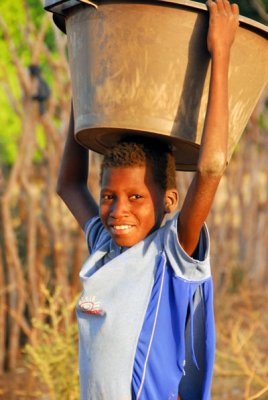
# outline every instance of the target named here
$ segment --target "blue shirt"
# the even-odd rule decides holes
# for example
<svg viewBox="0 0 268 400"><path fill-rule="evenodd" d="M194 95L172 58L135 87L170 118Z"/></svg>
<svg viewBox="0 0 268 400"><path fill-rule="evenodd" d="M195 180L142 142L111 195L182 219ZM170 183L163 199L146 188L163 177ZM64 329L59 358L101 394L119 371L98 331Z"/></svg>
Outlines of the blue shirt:
<svg viewBox="0 0 268 400"><path fill-rule="evenodd" d="M81 270L80 276L83 287L83 292L77 307L80 341L80 379L82 400L130 400L134 399L153 400L165 400L176 399L179 391L183 400L209 400L213 367L215 342L214 329L212 284L209 261L209 237L206 227L203 228L194 258L188 256L181 247L177 238L177 214L160 228L142 241L129 249L122 249L115 245L97 217L92 220L86 225L86 235L91 255Z"/></svg>

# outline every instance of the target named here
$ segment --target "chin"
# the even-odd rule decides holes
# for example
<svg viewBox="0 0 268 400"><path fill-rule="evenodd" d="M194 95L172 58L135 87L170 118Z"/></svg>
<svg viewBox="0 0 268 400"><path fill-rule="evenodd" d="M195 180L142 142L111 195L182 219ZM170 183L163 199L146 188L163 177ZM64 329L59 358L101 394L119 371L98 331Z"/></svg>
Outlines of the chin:
<svg viewBox="0 0 268 400"><path fill-rule="evenodd" d="M136 240L136 241L130 238L128 239L125 238L124 240L123 238L121 239L112 237L113 240L117 246L122 247L131 247L138 243L141 240Z"/></svg>
<svg viewBox="0 0 268 400"><path fill-rule="evenodd" d="M138 242L132 243L134 242L124 241L113 240L117 246L122 247L127 247L129 248L135 245Z"/></svg>

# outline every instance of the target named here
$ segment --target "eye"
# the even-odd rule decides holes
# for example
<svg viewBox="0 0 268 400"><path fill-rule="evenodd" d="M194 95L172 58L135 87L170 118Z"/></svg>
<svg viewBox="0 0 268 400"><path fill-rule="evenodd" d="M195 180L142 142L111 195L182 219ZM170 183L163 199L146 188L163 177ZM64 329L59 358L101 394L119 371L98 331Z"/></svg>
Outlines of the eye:
<svg viewBox="0 0 268 400"><path fill-rule="evenodd" d="M141 199L142 197L142 196L138 194L134 194L130 196L130 199L133 200Z"/></svg>
<svg viewBox="0 0 268 400"><path fill-rule="evenodd" d="M112 200L113 199L113 195L111 194L102 194L101 197L102 200Z"/></svg>

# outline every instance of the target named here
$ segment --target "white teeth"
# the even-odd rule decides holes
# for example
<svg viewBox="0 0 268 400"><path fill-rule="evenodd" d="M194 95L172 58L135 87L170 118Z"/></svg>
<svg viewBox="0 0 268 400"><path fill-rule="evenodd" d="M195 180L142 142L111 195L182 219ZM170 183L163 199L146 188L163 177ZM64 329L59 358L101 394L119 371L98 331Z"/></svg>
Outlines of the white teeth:
<svg viewBox="0 0 268 400"><path fill-rule="evenodd" d="M113 229L118 230L125 230L131 228L131 226L130 225L126 225L116 226L114 224Z"/></svg>

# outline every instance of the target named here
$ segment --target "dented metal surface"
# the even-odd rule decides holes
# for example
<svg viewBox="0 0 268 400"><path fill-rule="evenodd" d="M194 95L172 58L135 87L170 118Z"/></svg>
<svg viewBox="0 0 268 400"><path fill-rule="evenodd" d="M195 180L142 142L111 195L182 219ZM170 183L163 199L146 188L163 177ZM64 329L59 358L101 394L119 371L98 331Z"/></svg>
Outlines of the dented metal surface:
<svg viewBox="0 0 268 400"><path fill-rule="evenodd" d="M205 5L189 1L167 1L146 2L119 2L97 1L98 8L86 5L82 5L70 8L65 18L67 32L74 105L76 138L83 145L99 152L124 135L133 134L155 135L159 138L171 141L175 149L177 169L186 170L195 170L207 103L210 68L210 60L206 48L206 39L208 16ZM230 118L229 159L242 133L257 101L268 79L268 48L266 27L261 30L259 24L254 21L251 27L244 23L240 25L232 51L229 77L230 87Z"/></svg>

